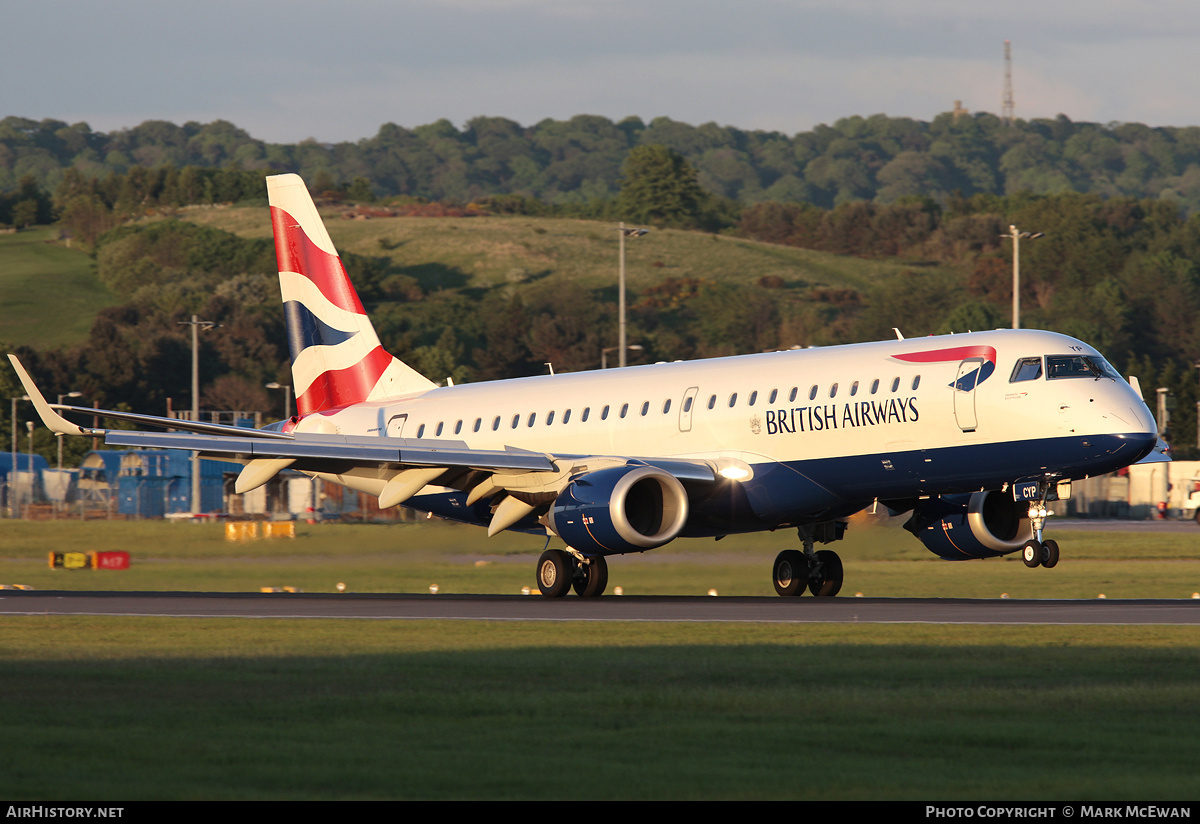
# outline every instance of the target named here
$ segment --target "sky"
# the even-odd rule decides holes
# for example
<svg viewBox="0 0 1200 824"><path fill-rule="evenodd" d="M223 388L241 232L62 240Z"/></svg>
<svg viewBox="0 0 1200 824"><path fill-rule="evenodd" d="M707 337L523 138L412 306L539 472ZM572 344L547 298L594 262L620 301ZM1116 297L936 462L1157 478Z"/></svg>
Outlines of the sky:
<svg viewBox="0 0 1200 824"><path fill-rule="evenodd" d="M228 120L268 143L355 141L373 136L385 122L410 128L445 118L460 127L476 116L506 117L523 125L588 113L618 120L633 116L796 133L849 116L879 114L930 120L959 101L970 111L1001 112L1004 82L1004 40L1012 40L1014 106L1018 118L1067 116L1075 121L1144 123L1154 126L1200 126L1200 3L1195 0L1012 0L1002 3L944 0L291 0L104 0L6 0L0 7L0 115L89 123L95 131L113 131L153 119L174 122Z"/></svg>

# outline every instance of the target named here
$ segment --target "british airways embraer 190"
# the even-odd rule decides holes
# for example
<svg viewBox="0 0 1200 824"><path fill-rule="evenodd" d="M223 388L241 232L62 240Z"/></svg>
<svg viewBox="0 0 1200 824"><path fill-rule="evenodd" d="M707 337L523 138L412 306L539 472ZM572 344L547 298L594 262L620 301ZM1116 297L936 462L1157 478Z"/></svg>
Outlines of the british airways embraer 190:
<svg viewBox="0 0 1200 824"><path fill-rule="evenodd" d="M498 532L513 529L555 536L567 546L545 550L536 566L536 585L544 596L599 596L607 586L607 556L655 549L679 537L710 537L795 527L802 548L781 551L772 570L778 594L836 596L844 577L837 553L813 548L842 538L848 516L874 504L912 515L905 526L935 554L956 561L1021 552L1027 566L1055 566L1060 548L1043 536L1047 502L1067 493L1070 480L1114 471L1155 454L1157 426L1140 395L1095 349L1079 340L1045 331L1005 330L821 348L440 387L384 351L301 178L290 174L266 178L289 337L298 415L256 431L118 412L104 415L180 431L165 433L94 430L71 423L55 410L95 415L95 410L47 404L15 357L11 359L46 425L62 434L103 435L109 445L186 449L245 464L235 490L248 492L287 468L377 496L381 507L403 505Z"/></svg>

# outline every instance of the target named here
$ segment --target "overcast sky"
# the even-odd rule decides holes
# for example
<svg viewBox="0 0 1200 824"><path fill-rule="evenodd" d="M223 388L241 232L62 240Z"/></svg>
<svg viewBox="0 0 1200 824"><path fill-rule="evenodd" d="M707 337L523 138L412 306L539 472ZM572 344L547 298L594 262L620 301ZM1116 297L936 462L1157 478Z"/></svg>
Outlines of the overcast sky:
<svg viewBox="0 0 1200 824"><path fill-rule="evenodd" d="M707 122L793 134L849 115L882 113L928 120L960 100L967 109L1001 112L1004 39L1012 40L1016 112L1019 118L1068 116L1073 120L1200 126L1200 0L1173 0L736 0L202 0L185 4L163 0L6 0L0 7L1 114L85 122L105 132L157 118L174 122L229 120L266 142L351 141L374 135L385 121L412 128L444 117L459 126L478 115L507 117L524 125L586 113L613 118L666 116L695 125Z"/></svg>

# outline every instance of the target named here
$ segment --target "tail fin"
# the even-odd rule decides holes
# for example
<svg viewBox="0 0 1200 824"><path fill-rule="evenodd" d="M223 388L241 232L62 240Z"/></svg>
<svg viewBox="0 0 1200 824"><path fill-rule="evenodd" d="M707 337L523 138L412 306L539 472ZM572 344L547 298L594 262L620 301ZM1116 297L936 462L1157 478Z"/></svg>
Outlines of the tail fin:
<svg viewBox="0 0 1200 824"><path fill-rule="evenodd" d="M385 351L349 279L302 179L293 173L266 178L292 362L292 370L298 413L303 415L360 402L425 391L436 385Z"/></svg>

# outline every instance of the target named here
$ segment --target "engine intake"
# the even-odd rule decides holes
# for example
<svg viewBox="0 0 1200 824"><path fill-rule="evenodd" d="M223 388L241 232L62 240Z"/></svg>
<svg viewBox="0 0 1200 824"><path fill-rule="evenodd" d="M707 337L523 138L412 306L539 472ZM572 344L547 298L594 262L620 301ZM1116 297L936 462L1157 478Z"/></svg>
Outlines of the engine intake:
<svg viewBox="0 0 1200 824"><path fill-rule="evenodd" d="M687 494L679 480L665 470L645 465L608 468L589 473L575 479L559 494L549 512L550 528L571 547L587 555L604 555L643 551L661 546L678 536L686 524L689 510Z"/></svg>
<svg viewBox="0 0 1200 824"><path fill-rule="evenodd" d="M984 491L963 495L947 495L919 502L904 527L911 532L932 552L947 560L964 560L999 556L1019 550L1033 535L1032 526L1026 515L1028 503L1018 503L1009 495L996 491Z"/></svg>

